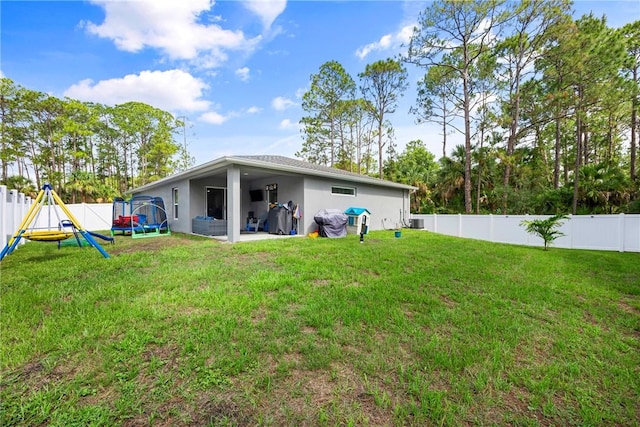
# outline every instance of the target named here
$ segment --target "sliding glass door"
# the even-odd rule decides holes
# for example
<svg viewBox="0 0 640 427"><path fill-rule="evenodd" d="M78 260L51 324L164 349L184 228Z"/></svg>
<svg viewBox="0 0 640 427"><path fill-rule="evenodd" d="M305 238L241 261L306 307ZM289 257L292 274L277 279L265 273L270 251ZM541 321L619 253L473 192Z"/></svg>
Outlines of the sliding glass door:
<svg viewBox="0 0 640 427"><path fill-rule="evenodd" d="M213 217L220 220L227 219L226 198L226 189L217 187L206 187L206 208L207 216Z"/></svg>

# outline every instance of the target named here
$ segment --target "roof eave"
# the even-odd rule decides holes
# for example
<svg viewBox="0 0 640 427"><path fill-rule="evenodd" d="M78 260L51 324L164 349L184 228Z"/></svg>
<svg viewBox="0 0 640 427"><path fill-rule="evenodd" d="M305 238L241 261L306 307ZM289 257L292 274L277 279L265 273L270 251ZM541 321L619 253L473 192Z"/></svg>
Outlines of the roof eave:
<svg viewBox="0 0 640 427"><path fill-rule="evenodd" d="M410 190L417 190L417 187L399 183L377 179L366 176L350 176L304 168L290 165L283 165L257 160L242 158L231 156L225 156L203 164L179 173L127 191L127 193L139 192L143 192L161 185L183 179L190 179L210 173L220 168L233 164L244 166L257 167L276 171L309 175L346 181Z"/></svg>
<svg viewBox="0 0 640 427"><path fill-rule="evenodd" d="M202 164L181 172L169 176L145 185L128 190L127 193L146 191L150 189L164 184L170 182L178 181L182 179L191 179L209 173L218 168L226 166L232 162L229 161L230 157L225 156Z"/></svg>
<svg viewBox="0 0 640 427"><path fill-rule="evenodd" d="M283 165L257 160L233 157L229 157L232 163L239 164L246 166L261 167L268 169L281 171L284 172L295 172L304 175L310 175L346 181L362 182L361 183L413 190L417 190L417 187L404 184L387 181L362 175L359 176L343 175L336 173L326 172L312 169L308 169L290 165Z"/></svg>

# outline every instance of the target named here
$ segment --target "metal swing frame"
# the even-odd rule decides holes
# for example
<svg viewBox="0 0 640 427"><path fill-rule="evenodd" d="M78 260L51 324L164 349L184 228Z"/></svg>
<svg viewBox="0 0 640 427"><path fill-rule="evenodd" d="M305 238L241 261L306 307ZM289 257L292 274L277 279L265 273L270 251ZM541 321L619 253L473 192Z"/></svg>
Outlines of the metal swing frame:
<svg viewBox="0 0 640 427"><path fill-rule="evenodd" d="M74 236L79 239L76 233L80 233L92 247L96 248L105 258L109 258L108 253L98 244L89 231L85 230L53 189L50 184L46 183L42 188L31 207L23 219L19 227L0 254L0 261L7 255L13 252L22 238L33 241L42 241L59 242ZM48 228L34 228L33 225L39 218L42 209L45 205L54 207L52 208L58 220L57 228L53 228L51 224L51 208L49 211ZM69 220L61 221L56 206L62 210ZM72 227L72 231L65 230L65 227Z"/></svg>

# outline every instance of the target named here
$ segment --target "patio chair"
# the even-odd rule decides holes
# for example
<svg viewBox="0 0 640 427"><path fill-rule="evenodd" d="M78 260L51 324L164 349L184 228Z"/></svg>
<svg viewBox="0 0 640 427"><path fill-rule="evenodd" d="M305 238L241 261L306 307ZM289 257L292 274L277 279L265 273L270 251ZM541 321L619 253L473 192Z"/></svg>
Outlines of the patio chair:
<svg viewBox="0 0 640 427"><path fill-rule="evenodd" d="M250 218L248 222L246 227L246 231L248 231L257 232L259 227L260 221L260 219L258 218Z"/></svg>

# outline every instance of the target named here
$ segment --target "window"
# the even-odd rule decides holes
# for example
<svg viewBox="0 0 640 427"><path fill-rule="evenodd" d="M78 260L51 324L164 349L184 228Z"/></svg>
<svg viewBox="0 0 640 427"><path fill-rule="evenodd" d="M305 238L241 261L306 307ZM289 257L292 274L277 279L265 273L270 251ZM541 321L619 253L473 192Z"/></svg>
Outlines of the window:
<svg viewBox="0 0 640 427"><path fill-rule="evenodd" d="M272 204L277 203L278 199L277 188L277 184L269 184L265 186L265 189L267 193L267 200L269 204Z"/></svg>
<svg viewBox="0 0 640 427"><path fill-rule="evenodd" d="M172 187L172 201L173 207L174 219L178 220L178 188L174 187L173 189Z"/></svg>
<svg viewBox="0 0 640 427"><path fill-rule="evenodd" d="M337 195L341 195L356 196L356 188L352 187L332 186L331 189L331 193Z"/></svg>
<svg viewBox="0 0 640 427"><path fill-rule="evenodd" d="M277 189L275 190L270 190L268 193L268 202L271 204L277 203L278 199L277 193Z"/></svg>

